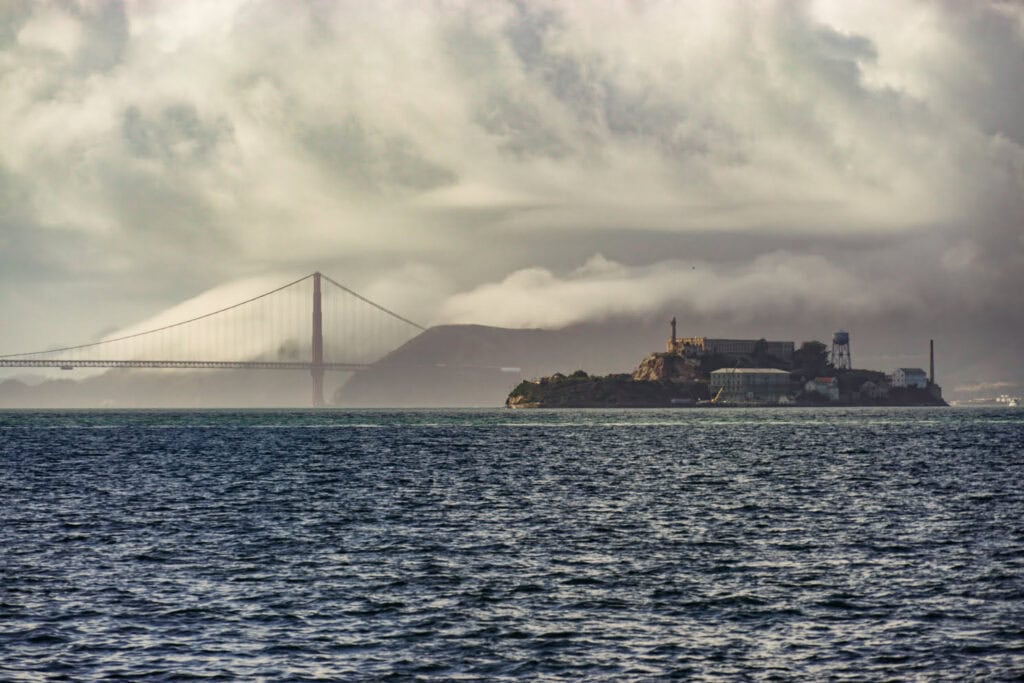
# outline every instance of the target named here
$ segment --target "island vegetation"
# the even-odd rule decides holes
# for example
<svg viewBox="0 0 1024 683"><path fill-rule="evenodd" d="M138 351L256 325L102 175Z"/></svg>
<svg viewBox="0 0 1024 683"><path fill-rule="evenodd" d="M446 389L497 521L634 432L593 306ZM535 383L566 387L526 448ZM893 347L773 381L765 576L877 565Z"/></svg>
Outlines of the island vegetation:
<svg viewBox="0 0 1024 683"><path fill-rule="evenodd" d="M579 370L567 376L559 373L533 381L523 381L510 393L506 405L516 408L547 407L557 408L614 407L659 407L676 404L695 404L698 400L709 400L707 382L677 382L665 380L636 381L630 374L613 374L602 376L590 376L585 371Z"/></svg>

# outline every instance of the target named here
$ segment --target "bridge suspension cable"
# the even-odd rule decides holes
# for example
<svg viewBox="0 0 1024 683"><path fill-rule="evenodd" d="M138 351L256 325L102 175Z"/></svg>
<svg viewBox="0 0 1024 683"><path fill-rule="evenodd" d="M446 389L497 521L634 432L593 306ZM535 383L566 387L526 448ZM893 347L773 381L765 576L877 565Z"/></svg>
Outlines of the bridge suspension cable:
<svg viewBox="0 0 1024 683"><path fill-rule="evenodd" d="M356 370L364 368L426 328L331 279L316 272L231 305L165 325L97 341L23 353L0 355L0 367L58 367L64 369L83 367L229 369L309 369L321 373L325 370ZM321 278L331 285L320 290ZM315 331L320 326L319 351ZM310 336L311 322L315 334Z"/></svg>
<svg viewBox="0 0 1024 683"><path fill-rule="evenodd" d="M287 284L259 295L223 308L185 320L140 332L108 339L76 345L22 353L0 355L0 359L59 353L67 351L74 351L106 344L130 340L179 327L205 319L233 310L262 299L293 286L314 276L310 274Z"/></svg>
<svg viewBox="0 0 1024 683"><path fill-rule="evenodd" d="M323 279L347 293L394 318L416 328L421 331L425 331L426 328L386 308L364 297L358 293L339 283L328 276L322 275Z"/></svg>

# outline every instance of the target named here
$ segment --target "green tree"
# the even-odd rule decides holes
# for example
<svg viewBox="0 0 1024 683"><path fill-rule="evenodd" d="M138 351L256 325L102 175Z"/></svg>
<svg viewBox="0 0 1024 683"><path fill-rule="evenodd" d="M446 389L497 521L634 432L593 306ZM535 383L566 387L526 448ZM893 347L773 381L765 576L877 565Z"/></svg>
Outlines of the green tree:
<svg viewBox="0 0 1024 683"><path fill-rule="evenodd" d="M794 352L793 363L793 369L807 379L820 376L826 376L828 368L828 347L820 341L806 341Z"/></svg>

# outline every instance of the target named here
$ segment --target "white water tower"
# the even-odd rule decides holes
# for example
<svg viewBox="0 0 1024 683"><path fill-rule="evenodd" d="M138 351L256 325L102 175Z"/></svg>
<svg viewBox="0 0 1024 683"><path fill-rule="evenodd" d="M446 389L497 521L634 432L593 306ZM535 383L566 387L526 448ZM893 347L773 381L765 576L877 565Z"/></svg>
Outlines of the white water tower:
<svg viewBox="0 0 1024 683"><path fill-rule="evenodd" d="M838 370L842 369L847 370L852 369L849 333L842 330L840 330L834 333L831 353L831 364L833 368Z"/></svg>

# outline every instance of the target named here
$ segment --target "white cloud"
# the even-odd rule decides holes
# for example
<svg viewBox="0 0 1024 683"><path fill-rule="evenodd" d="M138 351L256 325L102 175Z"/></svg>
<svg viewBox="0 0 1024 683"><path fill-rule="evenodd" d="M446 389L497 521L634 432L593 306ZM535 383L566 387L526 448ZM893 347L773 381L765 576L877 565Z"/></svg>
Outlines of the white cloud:
<svg viewBox="0 0 1024 683"><path fill-rule="evenodd" d="M17 35L18 44L26 47L47 50L59 53L66 58L71 57L80 45L81 39L81 26L73 17L56 7L44 7L22 26Z"/></svg>
<svg viewBox="0 0 1024 683"><path fill-rule="evenodd" d="M848 316L911 311L920 304L911 293L894 288L892 282L863 280L820 257L777 252L759 256L750 263L725 269L705 263L660 262L651 266L631 268L596 255L583 266L562 277L542 268L519 269L502 280L448 297L437 315L441 323L479 323L499 326L556 328L589 321L648 316L671 308L685 314L725 317L737 321L753 321L777 318L790 319L826 314L840 306Z"/></svg>
<svg viewBox="0 0 1024 683"><path fill-rule="evenodd" d="M210 289L129 326L120 327L105 334L93 344L56 354L61 359L119 360L236 361L260 360L309 361L311 350L313 279L279 273L233 281ZM419 330L382 312L325 279L321 280L322 329L325 345L325 359L329 362L372 362L416 334ZM435 296L446 284L434 270L411 264L394 272L359 293L399 314L414 317L415 305L428 304L425 295Z"/></svg>
<svg viewBox="0 0 1024 683"><path fill-rule="evenodd" d="M1021 385L1013 382L999 381L994 382L986 382L961 385L954 388L954 391L958 392L978 394L979 393L1006 393L1007 389L1018 389Z"/></svg>

